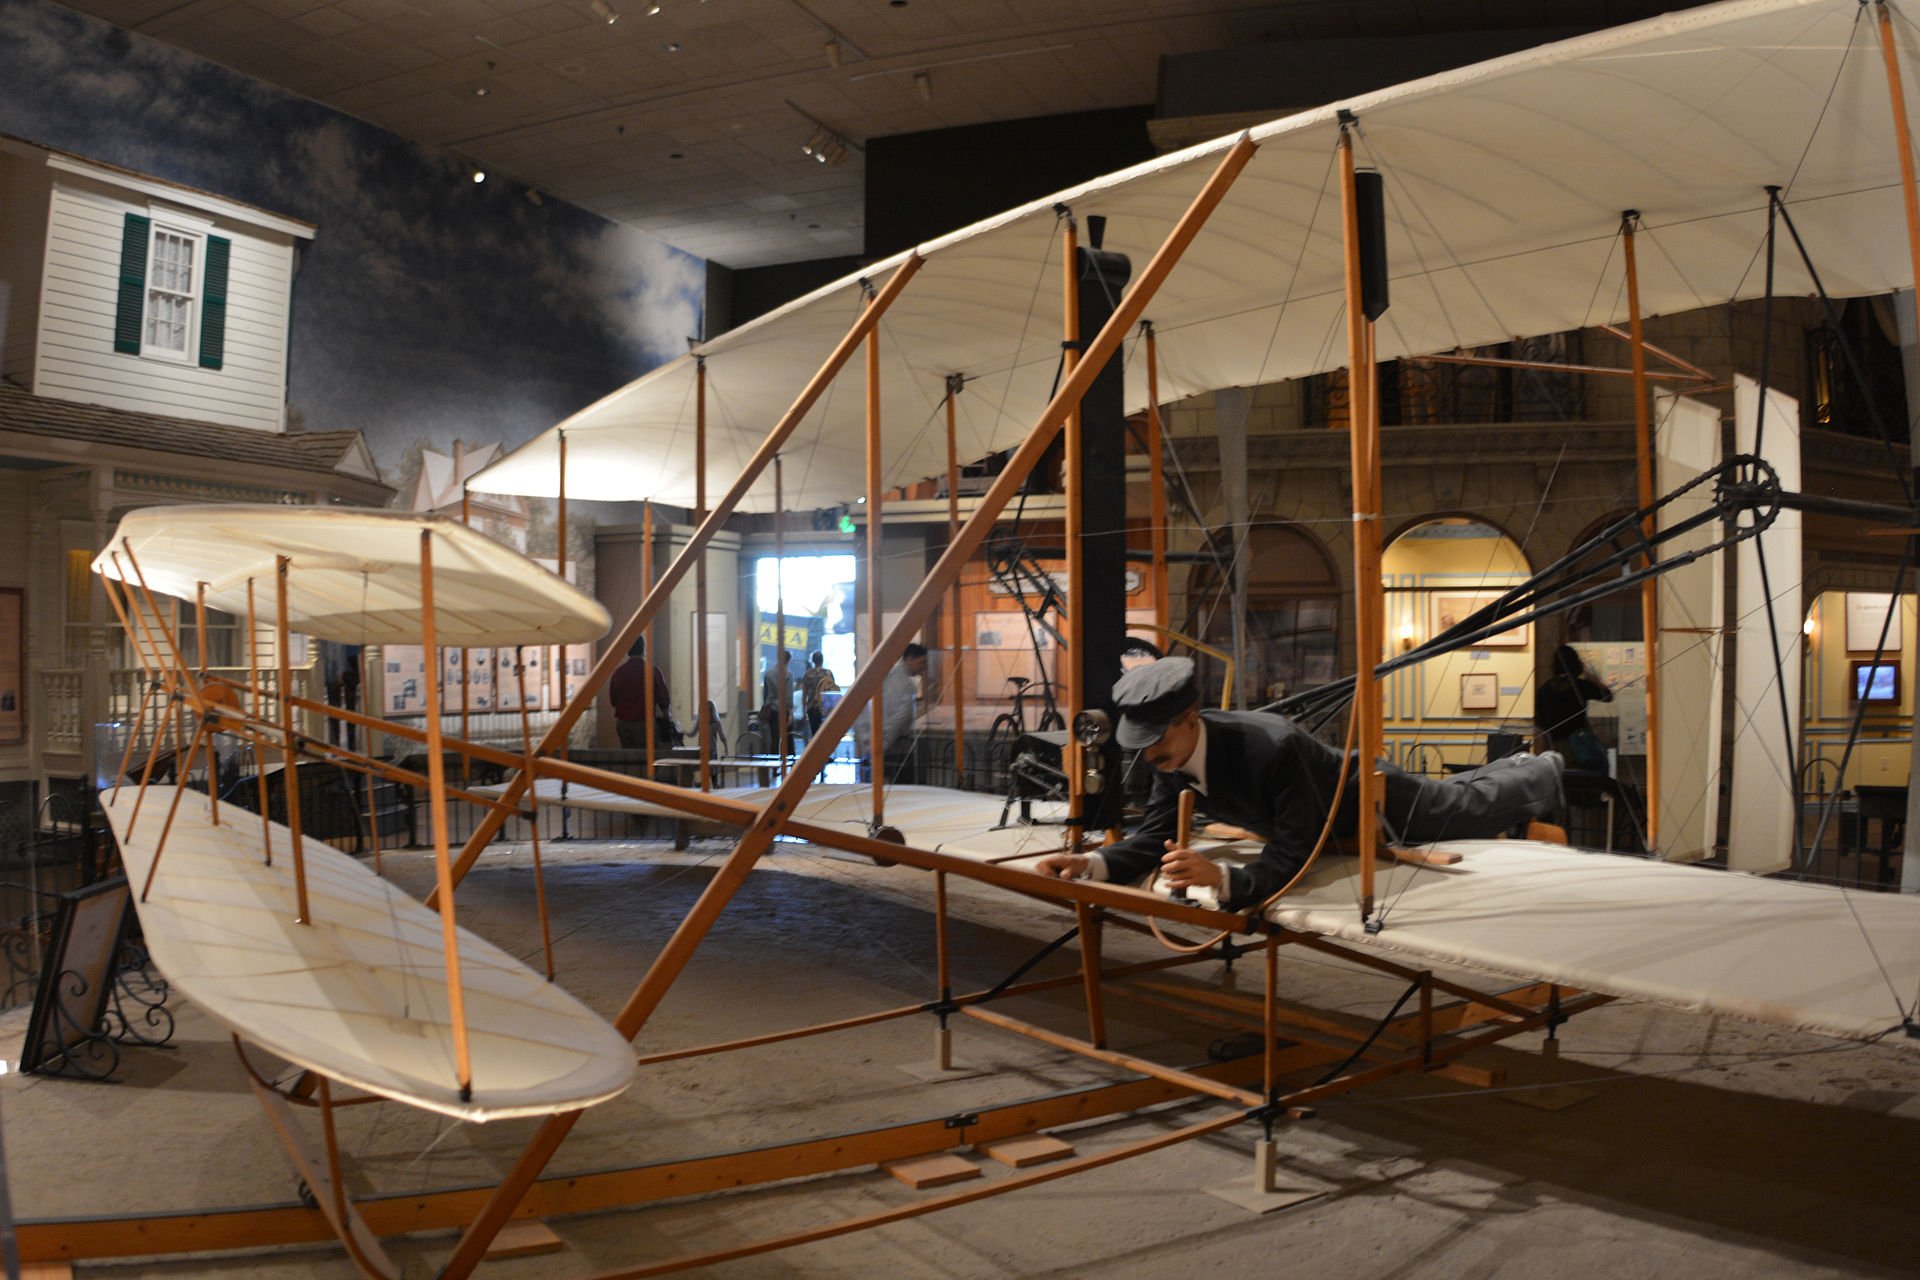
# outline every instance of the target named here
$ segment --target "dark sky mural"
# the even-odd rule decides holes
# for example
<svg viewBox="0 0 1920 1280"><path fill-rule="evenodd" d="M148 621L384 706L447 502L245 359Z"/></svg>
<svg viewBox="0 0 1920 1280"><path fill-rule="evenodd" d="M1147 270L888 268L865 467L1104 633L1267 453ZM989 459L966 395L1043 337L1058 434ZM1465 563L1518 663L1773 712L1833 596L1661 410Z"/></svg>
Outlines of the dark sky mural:
<svg viewBox="0 0 1920 1280"><path fill-rule="evenodd" d="M458 160L180 51L40 0L0 0L0 132L232 198L317 224L317 237L303 250L293 294L289 398L296 427L363 430L389 484L412 479L423 447L444 456L501 443L509 448L676 354L699 329L704 283L703 261L553 198L535 206L520 185L496 178L476 186Z"/></svg>

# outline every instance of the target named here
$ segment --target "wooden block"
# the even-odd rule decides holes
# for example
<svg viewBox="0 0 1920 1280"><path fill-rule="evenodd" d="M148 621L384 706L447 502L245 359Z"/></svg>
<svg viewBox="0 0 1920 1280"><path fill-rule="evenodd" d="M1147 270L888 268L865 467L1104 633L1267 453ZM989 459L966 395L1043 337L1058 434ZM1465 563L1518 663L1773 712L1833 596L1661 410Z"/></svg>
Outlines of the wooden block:
<svg viewBox="0 0 1920 1280"><path fill-rule="evenodd" d="M1070 1157L1076 1153L1073 1146L1050 1136L1039 1134L1028 1134L1020 1137L982 1145L979 1149L998 1162L1017 1169Z"/></svg>
<svg viewBox="0 0 1920 1280"><path fill-rule="evenodd" d="M1526 832L1526 839L1566 846L1569 842L1565 829L1556 825L1535 820L1530 820Z"/></svg>
<svg viewBox="0 0 1920 1280"><path fill-rule="evenodd" d="M1433 1070L1432 1074L1475 1087L1490 1088L1503 1084L1506 1079L1505 1069L1497 1067L1491 1068L1456 1062L1444 1065Z"/></svg>
<svg viewBox="0 0 1920 1280"><path fill-rule="evenodd" d="M541 1221L533 1218L510 1220L498 1233L484 1256L489 1260L511 1258L556 1252L565 1248L564 1242Z"/></svg>
<svg viewBox="0 0 1920 1280"><path fill-rule="evenodd" d="M72 1280L73 1272L71 1263L64 1261L44 1261L40 1262L22 1262L19 1273L22 1280Z"/></svg>
<svg viewBox="0 0 1920 1280"><path fill-rule="evenodd" d="M1457 851L1444 851L1433 849L1420 849L1389 846L1385 849L1385 854L1397 862L1414 865L1449 866L1456 865L1463 861L1463 855Z"/></svg>
<svg viewBox="0 0 1920 1280"><path fill-rule="evenodd" d="M971 1162L955 1154L944 1153L891 1163L882 1166L888 1173L909 1186L918 1189L929 1189L981 1176L981 1170Z"/></svg>

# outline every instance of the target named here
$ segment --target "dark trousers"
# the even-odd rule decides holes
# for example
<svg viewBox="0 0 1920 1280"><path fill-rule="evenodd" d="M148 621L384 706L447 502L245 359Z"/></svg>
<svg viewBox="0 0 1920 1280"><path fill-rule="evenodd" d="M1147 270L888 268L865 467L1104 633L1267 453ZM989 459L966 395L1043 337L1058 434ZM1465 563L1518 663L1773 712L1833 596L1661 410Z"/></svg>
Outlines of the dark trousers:
<svg viewBox="0 0 1920 1280"><path fill-rule="evenodd" d="M1415 844L1451 839L1485 838L1508 833L1530 818L1552 818L1556 805L1558 771L1544 758L1516 754L1469 771L1438 780L1411 775L1383 761L1386 825L1399 841ZM1351 835L1356 829L1358 807L1356 790L1351 777L1341 807L1340 834Z"/></svg>

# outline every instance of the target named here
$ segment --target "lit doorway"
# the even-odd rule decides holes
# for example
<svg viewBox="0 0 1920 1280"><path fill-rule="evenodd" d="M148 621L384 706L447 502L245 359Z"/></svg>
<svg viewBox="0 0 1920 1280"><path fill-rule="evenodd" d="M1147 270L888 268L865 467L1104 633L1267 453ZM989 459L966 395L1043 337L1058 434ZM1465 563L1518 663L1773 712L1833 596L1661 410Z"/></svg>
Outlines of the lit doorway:
<svg viewBox="0 0 1920 1280"><path fill-rule="evenodd" d="M840 691L850 686L856 672L854 602L856 559L852 554L790 554L783 558L765 555L754 560L755 636L753 671L754 707L765 705L766 676L774 669L782 642L791 654L793 686L798 691L813 652L819 652ZM830 712L840 699L839 691L823 695L824 710ZM807 731L804 715L795 715L802 735Z"/></svg>

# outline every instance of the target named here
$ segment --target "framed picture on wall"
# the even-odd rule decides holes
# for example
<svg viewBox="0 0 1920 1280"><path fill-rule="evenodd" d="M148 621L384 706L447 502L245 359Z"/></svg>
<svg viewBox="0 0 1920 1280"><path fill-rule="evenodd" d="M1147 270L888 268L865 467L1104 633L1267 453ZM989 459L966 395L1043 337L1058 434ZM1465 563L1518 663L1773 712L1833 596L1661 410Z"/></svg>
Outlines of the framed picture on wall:
<svg viewBox="0 0 1920 1280"><path fill-rule="evenodd" d="M1494 672L1472 672L1460 674L1460 707L1463 712L1488 712L1497 711L1499 706L1499 689L1498 674Z"/></svg>
<svg viewBox="0 0 1920 1280"><path fill-rule="evenodd" d="M1497 601L1505 593L1498 591L1466 592L1465 591L1433 591L1430 596L1430 636L1438 635L1464 620L1475 612ZM1531 623L1475 641L1474 648L1525 648L1531 643Z"/></svg>
<svg viewBox="0 0 1920 1280"><path fill-rule="evenodd" d="M1903 643L1901 610L1892 607L1899 597L1886 593L1846 592L1845 596L1846 648L1849 652L1873 653L1879 645L1883 624L1886 630L1886 649L1889 654L1898 653Z"/></svg>

